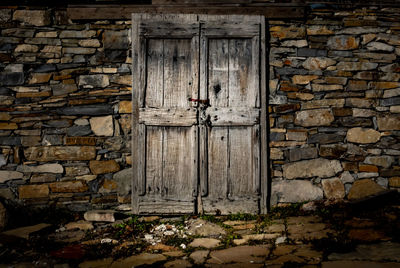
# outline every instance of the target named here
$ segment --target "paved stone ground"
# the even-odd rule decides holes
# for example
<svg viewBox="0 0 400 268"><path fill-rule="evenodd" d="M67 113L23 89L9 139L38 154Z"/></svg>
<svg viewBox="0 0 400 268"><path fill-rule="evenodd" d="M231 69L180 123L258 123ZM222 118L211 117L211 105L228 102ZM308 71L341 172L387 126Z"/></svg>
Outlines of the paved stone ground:
<svg viewBox="0 0 400 268"><path fill-rule="evenodd" d="M225 216L186 216L173 218L147 217L130 217L113 222L102 222L81 220L58 225L39 224L6 231L0 234L0 267L54 267L58 268L77 267L137 267L141 266L164 267L321 267L325 268L338 267L342 268L351 267L400 267L400 245L399 216L400 206L391 204L380 208L350 210L340 206L315 210L310 213L292 207L279 209L267 216L255 216L240 214ZM113 221L114 217L108 219Z"/></svg>

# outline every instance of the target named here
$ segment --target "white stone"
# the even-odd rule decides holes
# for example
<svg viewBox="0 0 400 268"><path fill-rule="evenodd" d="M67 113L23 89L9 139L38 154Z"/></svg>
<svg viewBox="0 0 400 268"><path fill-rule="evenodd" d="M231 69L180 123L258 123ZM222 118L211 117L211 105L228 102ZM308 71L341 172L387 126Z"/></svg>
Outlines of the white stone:
<svg viewBox="0 0 400 268"><path fill-rule="evenodd" d="M97 221L104 222L115 222L114 213L114 211L110 210L91 210L93 211L89 211L85 212L84 217L85 220L88 221L92 221L99 222Z"/></svg>
<svg viewBox="0 0 400 268"><path fill-rule="evenodd" d="M322 178L332 177L343 170L342 166L338 160L329 160L322 158L307 160L292 163L284 164L283 167L283 173L284 177L288 179L305 178L317 177Z"/></svg>
<svg viewBox="0 0 400 268"><path fill-rule="evenodd" d="M313 185L310 181L300 180L294 180L292 181L281 181L272 183L272 193L271 204L284 203L294 203L308 201L317 200L321 200L323 197L323 193L322 189L318 187Z"/></svg>
<svg viewBox="0 0 400 268"><path fill-rule="evenodd" d="M100 136L113 136L114 131L113 118L111 115L110 116L96 117L90 118L90 125L92 130L95 135Z"/></svg>

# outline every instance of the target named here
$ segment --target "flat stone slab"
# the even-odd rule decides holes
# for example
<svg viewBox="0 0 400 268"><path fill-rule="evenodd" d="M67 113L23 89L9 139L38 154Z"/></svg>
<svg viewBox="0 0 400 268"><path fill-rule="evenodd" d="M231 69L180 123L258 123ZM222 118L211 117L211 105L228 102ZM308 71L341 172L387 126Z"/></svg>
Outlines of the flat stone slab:
<svg viewBox="0 0 400 268"><path fill-rule="evenodd" d="M189 261L180 259L175 260L171 261L170 261L164 264L164 267L169 268L177 268L192 267L192 265Z"/></svg>
<svg viewBox="0 0 400 268"><path fill-rule="evenodd" d="M92 223L87 221L79 221L75 222L71 222L65 225L66 230L72 230L76 229L83 230L90 230L94 229L94 227Z"/></svg>
<svg viewBox="0 0 400 268"><path fill-rule="evenodd" d="M203 264L207 258L208 255L210 251L208 250L197 250L199 251L194 251L189 257L193 260L195 264Z"/></svg>
<svg viewBox="0 0 400 268"><path fill-rule="evenodd" d="M327 257L330 260L357 260L380 261L387 261L400 262L400 243L386 242L381 242L383 243L375 244L361 245L357 246L355 251L347 253L333 253Z"/></svg>
<svg viewBox="0 0 400 268"><path fill-rule="evenodd" d="M164 255L160 254L155 254L144 253L137 255L133 256L123 259L118 260L112 263L111 268L131 267L135 267L143 265L150 265L154 264L158 262L167 260L167 259Z"/></svg>
<svg viewBox="0 0 400 268"><path fill-rule="evenodd" d="M209 222L206 221L202 219L194 219L189 222L188 227L187 233L190 235L209 236L216 236L225 235L226 231L220 226L216 224Z"/></svg>
<svg viewBox="0 0 400 268"><path fill-rule="evenodd" d="M208 249L217 247L220 243L220 240L212 238L196 238L188 245L191 247L201 247L208 248Z"/></svg>
<svg viewBox="0 0 400 268"><path fill-rule="evenodd" d="M23 227L6 231L1 234L8 236L12 236L21 238L25 239L29 239L29 236L33 233L37 232L51 226L51 224L42 223L36 225Z"/></svg>
<svg viewBox="0 0 400 268"><path fill-rule="evenodd" d="M281 235L277 233L272 233L274 234L252 234L244 235L243 234L242 239L234 239L234 241L233 241L235 245L241 245L247 243L252 240L258 241L265 240L275 239Z"/></svg>
<svg viewBox="0 0 400 268"><path fill-rule="evenodd" d="M111 258L107 258L98 260L87 261L80 263L78 267L81 268L105 268L110 267L110 266L113 261L113 259Z"/></svg>
<svg viewBox="0 0 400 268"><path fill-rule="evenodd" d="M242 263L242 265L247 264L259 263L263 263L265 258L269 253L270 250L268 245L261 245L257 246L241 246L210 252L210 258L206 263L215 264L238 263Z"/></svg>
<svg viewBox="0 0 400 268"><path fill-rule="evenodd" d="M398 268L400 267L400 263L387 262L387 263L372 262L366 261L333 261L331 262L323 262L321 267L324 268L338 268L336 267L345 268L352 268L356 267L369 268Z"/></svg>

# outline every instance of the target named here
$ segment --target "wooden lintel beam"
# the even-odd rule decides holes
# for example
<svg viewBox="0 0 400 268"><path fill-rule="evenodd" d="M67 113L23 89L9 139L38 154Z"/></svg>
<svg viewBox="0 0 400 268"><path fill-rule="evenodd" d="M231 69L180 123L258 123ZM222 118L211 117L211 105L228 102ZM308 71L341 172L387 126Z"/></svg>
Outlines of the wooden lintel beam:
<svg viewBox="0 0 400 268"><path fill-rule="evenodd" d="M304 18L305 11L305 7L280 7L276 6L270 7L220 7L216 6L198 7L200 6L192 7L162 6L150 6L112 7L68 7L67 10L68 17L73 20L89 20L118 19L130 19L132 13L146 13L165 14L170 13L174 14L178 13L187 14L199 14L220 15L227 14L250 15L263 15L267 18L272 19L295 18Z"/></svg>

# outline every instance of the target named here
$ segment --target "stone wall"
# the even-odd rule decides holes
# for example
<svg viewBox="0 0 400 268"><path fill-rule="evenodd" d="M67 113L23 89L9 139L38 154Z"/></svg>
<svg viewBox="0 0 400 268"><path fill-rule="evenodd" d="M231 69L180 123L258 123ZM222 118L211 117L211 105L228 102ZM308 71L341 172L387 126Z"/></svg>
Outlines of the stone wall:
<svg viewBox="0 0 400 268"><path fill-rule="evenodd" d="M65 10L24 10L0 9L1 36L0 42L0 195L5 198L21 200L27 204L36 205L54 203L75 210L86 210L92 208L114 207L120 204L129 203L131 152L131 74L130 41L129 35L130 21L95 21L80 23L68 21Z"/></svg>
<svg viewBox="0 0 400 268"><path fill-rule="evenodd" d="M131 79L130 20L69 21L63 9L22 9L0 8L0 196L30 205L56 204L74 210L111 207L130 202ZM270 152L272 176L272 204L334 198L356 198L387 188L395 188L400 186L400 67L397 62L400 55L400 9L371 9L355 10L311 10L306 21L269 21L270 39Z"/></svg>
<svg viewBox="0 0 400 268"><path fill-rule="evenodd" d="M392 8L379 9L372 7L368 9L338 10L333 9L319 10L312 10L305 21L271 21L269 26L270 34L270 150L272 170L272 203L327 199L354 199L364 197L387 188L395 188L400 186L400 82L400 62L400 9Z"/></svg>

